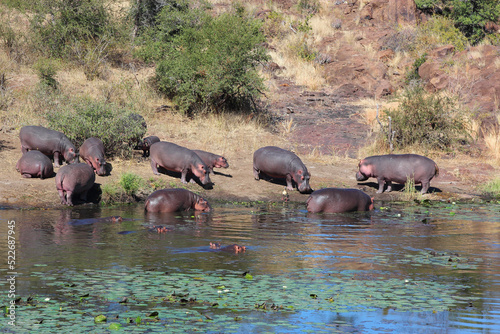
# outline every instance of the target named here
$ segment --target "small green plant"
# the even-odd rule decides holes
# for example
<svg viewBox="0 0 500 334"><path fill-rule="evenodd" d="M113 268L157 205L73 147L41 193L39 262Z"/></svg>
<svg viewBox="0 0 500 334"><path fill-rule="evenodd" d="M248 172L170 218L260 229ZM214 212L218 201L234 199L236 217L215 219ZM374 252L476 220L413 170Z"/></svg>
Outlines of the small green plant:
<svg viewBox="0 0 500 334"><path fill-rule="evenodd" d="M406 84L409 84L411 81L420 79L420 74L419 76L418 71L421 65L425 63L427 59L427 53L424 53L424 54L417 58L414 62L412 66L412 69L407 73L406 78Z"/></svg>
<svg viewBox="0 0 500 334"><path fill-rule="evenodd" d="M141 188L144 184L144 180L138 175L131 172L127 172L123 174L122 174L119 181L120 186L121 186L127 195L132 196L136 195Z"/></svg>
<svg viewBox="0 0 500 334"><path fill-rule="evenodd" d="M54 89L58 89L58 84L55 78L58 68L58 63L56 60L52 59L41 58L35 63L33 67L37 73L41 84Z"/></svg>
<svg viewBox="0 0 500 334"><path fill-rule="evenodd" d="M385 110L385 121L388 126L390 122L394 132L392 136L394 147L402 149L413 145L417 145L423 149L435 149L447 151L453 150L459 147L459 145L470 141L470 136L467 131L469 127L465 117L465 113L459 109L454 99L437 94L426 93L422 86L413 81L405 90L400 98L400 103L397 109L393 109ZM384 133L382 140L386 140L386 133Z"/></svg>
<svg viewBox="0 0 500 334"><path fill-rule="evenodd" d="M404 186L402 198L405 201L412 201L421 197L421 194L416 191L414 179L412 176L409 176Z"/></svg>
<svg viewBox="0 0 500 334"><path fill-rule="evenodd" d="M490 181L481 188L486 195L500 199L500 178L496 178Z"/></svg>
<svg viewBox="0 0 500 334"><path fill-rule="evenodd" d="M289 52L294 56L306 61L314 61L318 55L318 53L314 48L308 41L306 36L304 35L303 37L294 42L289 45Z"/></svg>

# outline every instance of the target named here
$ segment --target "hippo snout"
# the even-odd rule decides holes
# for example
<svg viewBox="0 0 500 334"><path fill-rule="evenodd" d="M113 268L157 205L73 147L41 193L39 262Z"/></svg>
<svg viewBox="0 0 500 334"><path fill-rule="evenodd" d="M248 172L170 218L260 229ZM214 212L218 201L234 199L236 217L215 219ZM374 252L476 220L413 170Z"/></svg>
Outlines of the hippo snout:
<svg viewBox="0 0 500 334"><path fill-rule="evenodd" d="M298 189L300 193L304 193L307 194L312 193L312 190L310 186L308 181L305 181L300 184L299 183Z"/></svg>
<svg viewBox="0 0 500 334"><path fill-rule="evenodd" d="M356 174L356 180L359 181L364 181L368 179L368 177L360 172L358 171Z"/></svg>

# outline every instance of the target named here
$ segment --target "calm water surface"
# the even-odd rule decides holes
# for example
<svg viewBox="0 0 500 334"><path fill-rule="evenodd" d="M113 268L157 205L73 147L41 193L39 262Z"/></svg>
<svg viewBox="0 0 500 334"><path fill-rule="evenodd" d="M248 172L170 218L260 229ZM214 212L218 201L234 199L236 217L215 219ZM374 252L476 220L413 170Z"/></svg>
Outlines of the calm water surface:
<svg viewBox="0 0 500 334"><path fill-rule="evenodd" d="M9 317L0 318L2 332L53 332L55 328L65 331L98 333L113 332L110 327L114 322L124 331L151 332L261 332L443 333L500 333L500 204L450 204L406 205L395 203L377 203L379 209L368 214L311 215L303 210L303 205L240 207L216 205L213 213L195 216L191 214L145 215L142 205L107 208L84 206L62 210L0 210L0 253L3 257L1 269L6 278L15 270L15 295L22 298L15 307L15 328L9 324ZM9 224L15 220L15 269L7 268ZM242 255L209 249L209 242L244 245L247 249ZM9 305L10 281L0 281L0 305ZM170 229L162 235L148 229L156 224ZM94 324L94 316L107 315L107 324ZM117 215L124 217L122 223L112 223L108 217Z"/></svg>

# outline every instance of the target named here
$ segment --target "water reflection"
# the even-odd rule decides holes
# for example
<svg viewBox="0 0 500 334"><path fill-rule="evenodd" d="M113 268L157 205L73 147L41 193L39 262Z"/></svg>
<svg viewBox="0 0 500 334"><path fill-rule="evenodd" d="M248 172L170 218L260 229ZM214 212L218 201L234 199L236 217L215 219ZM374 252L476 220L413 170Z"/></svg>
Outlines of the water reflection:
<svg viewBox="0 0 500 334"><path fill-rule="evenodd" d="M412 284L424 281L464 286L457 294L461 301L448 311L399 312L397 308L383 310L379 308L353 312L347 308L342 312L299 310L293 313L275 312L249 312L235 331L259 332L264 331L282 332L296 332L324 330L334 332L442 332L500 332L500 264L498 260L500 245L500 205L464 205L406 206L388 203L375 212L344 214L310 214L298 208L265 206L248 208L215 207L213 213L145 213L142 205L107 208L90 206L59 210L0 210L0 234L7 235L7 220L16 220L16 269L19 273L18 295L45 294L48 288L33 272L52 274L72 270L78 272L93 270L113 273L118 268L136 268L143 265L144 270L185 272L222 270L238 273L250 273L254 276L265 275L286 280L300 280L307 273L314 272L314 283L339 278L336 284L328 283L324 288L330 288L342 281L368 283L394 279ZM210 249L210 242L219 242L223 245L237 244L248 247L245 253L235 254ZM0 252L7 254L7 243L0 243ZM114 215L124 219L119 222L111 220ZM160 234L155 226L167 228ZM408 305L418 301L406 300ZM382 293L392 293L390 288Z"/></svg>

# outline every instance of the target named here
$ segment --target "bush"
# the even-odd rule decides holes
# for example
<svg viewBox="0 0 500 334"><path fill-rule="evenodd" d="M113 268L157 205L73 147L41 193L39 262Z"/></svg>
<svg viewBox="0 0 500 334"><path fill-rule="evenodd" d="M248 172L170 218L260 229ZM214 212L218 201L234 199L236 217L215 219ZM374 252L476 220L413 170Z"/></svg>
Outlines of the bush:
<svg viewBox="0 0 500 334"><path fill-rule="evenodd" d="M500 178L496 178L483 185L482 188L483 191L486 195L500 199Z"/></svg>
<svg viewBox="0 0 500 334"><path fill-rule="evenodd" d="M72 102L62 110L58 109L48 112L46 116L50 128L65 133L72 142L78 147L88 138L93 137L97 137L103 142L105 150L107 156L129 156L136 145L143 137L146 131L146 126L143 117L129 110L121 108L114 104L90 100L91 99L80 99L80 100Z"/></svg>
<svg viewBox="0 0 500 334"><path fill-rule="evenodd" d="M425 63L427 59L427 53L424 53L424 54L416 59L413 64L412 67L411 71L406 75L406 84L410 84L411 82L412 81L420 79L420 77L418 73L418 71L421 65Z"/></svg>
<svg viewBox="0 0 500 334"><path fill-rule="evenodd" d="M234 13L225 13L217 17L213 17L194 10L178 11L165 7L160 15L163 19L161 27L157 27L154 36L149 32L153 42L146 43L139 54L146 60L157 60L156 74L155 78L158 89L172 99L184 111L192 112L196 110L217 110L221 108L229 108L243 104L259 96L264 88L263 80L256 71L256 66L268 59L262 44L265 40L257 21Z"/></svg>
<svg viewBox="0 0 500 334"><path fill-rule="evenodd" d="M485 32L484 28L486 23L491 22L497 22L500 16L500 2L497 0L477 0L473 1L451 0L451 8L452 8L450 16L454 21L456 26L469 40L472 45L477 45L485 36Z"/></svg>
<svg viewBox="0 0 500 334"><path fill-rule="evenodd" d="M141 188L144 184L144 180L138 175L130 172L125 172L127 173L122 174L119 181L120 186L121 186L127 195L132 196L136 195Z"/></svg>
<svg viewBox="0 0 500 334"><path fill-rule="evenodd" d="M416 42L419 49L429 50L436 47L448 44L454 45L457 51L463 51L466 47L468 43L467 37L457 28L455 26L453 20L443 17L435 16L419 27L418 32L417 40Z"/></svg>
<svg viewBox="0 0 500 334"><path fill-rule="evenodd" d="M462 112L458 111L454 100L450 98L438 95L426 93L421 85L412 84L407 87L403 93L398 109L394 110L385 110L386 119L386 123L390 122L387 118L391 117L392 128L394 132L394 146L401 149L413 145L417 145L425 149L429 149L452 150L459 145L469 141L468 129L466 121Z"/></svg>
<svg viewBox="0 0 500 334"><path fill-rule="evenodd" d="M70 55L73 41L83 41L98 40L105 36L114 36L117 32L114 26L109 12L104 1L98 0L38 0L33 3L32 10L34 14L31 19L31 28L34 34L34 46L45 55L56 58Z"/></svg>
<svg viewBox="0 0 500 334"><path fill-rule="evenodd" d="M34 65L33 67L37 73L41 84L54 89L58 89L58 84L55 78L59 65L56 60L50 59L40 58Z"/></svg>

